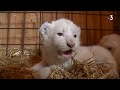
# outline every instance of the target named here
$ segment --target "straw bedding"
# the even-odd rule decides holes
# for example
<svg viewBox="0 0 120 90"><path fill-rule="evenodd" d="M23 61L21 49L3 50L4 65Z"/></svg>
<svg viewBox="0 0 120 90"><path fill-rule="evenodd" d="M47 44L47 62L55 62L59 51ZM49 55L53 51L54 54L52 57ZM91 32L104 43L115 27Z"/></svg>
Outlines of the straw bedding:
<svg viewBox="0 0 120 90"><path fill-rule="evenodd" d="M86 60L82 62L80 62L76 60L74 60L74 57L72 58L74 63L73 64L70 68L63 68L65 67L57 68L52 68L52 72L49 76L48 78L51 79L115 79L116 77L116 76L112 69L113 66L110 64L106 62L99 62L96 60L92 61L88 60Z"/></svg>
<svg viewBox="0 0 120 90"><path fill-rule="evenodd" d="M33 72L26 70L26 67L30 67L39 62L42 60L40 56L38 55L38 51L35 49L29 49L27 48L25 49L23 55L22 52L20 50L16 49L12 49L8 50L8 53L6 53L6 50L2 50L1 48L0 53L0 79L34 79L34 78L31 73Z"/></svg>
<svg viewBox="0 0 120 90"><path fill-rule="evenodd" d="M8 50L8 54L6 54L6 51L1 49L0 52L0 79L34 79L34 78L31 73L33 72L26 70L26 67L30 67L39 62L43 59L42 58L39 54L38 56L38 50L34 49L30 49L26 48L23 54L22 53L20 50L14 49ZM62 67L58 68L52 68L52 71L48 78L49 79L115 79L116 77L112 69L113 67L112 65L106 62L97 62L96 60L92 61L86 60L82 62L80 62L76 60L75 61L73 56L72 59L74 63L70 68L66 68Z"/></svg>

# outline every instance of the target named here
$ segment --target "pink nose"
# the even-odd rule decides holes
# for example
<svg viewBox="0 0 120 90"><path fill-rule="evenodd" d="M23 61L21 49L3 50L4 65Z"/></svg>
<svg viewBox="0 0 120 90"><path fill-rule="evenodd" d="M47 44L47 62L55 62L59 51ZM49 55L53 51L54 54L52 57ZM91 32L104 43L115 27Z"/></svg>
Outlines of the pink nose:
<svg viewBox="0 0 120 90"><path fill-rule="evenodd" d="M67 46L69 46L71 48L75 46L75 44L68 44L67 42Z"/></svg>

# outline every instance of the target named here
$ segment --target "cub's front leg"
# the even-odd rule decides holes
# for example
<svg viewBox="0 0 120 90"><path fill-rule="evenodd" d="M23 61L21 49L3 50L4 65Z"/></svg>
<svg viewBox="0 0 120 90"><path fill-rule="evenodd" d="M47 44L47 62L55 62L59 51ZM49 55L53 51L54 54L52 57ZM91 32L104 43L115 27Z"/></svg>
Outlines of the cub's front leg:
<svg viewBox="0 0 120 90"><path fill-rule="evenodd" d="M36 64L33 66L29 68L26 69L33 72L32 73L32 74L35 79L39 79L44 78L42 79L46 78L46 76L50 71L50 69L49 69L44 61L40 61L42 62Z"/></svg>
<svg viewBox="0 0 120 90"><path fill-rule="evenodd" d="M42 68L38 71L32 73L32 74L35 79L47 79L51 72L51 68L49 67L44 67Z"/></svg>
<svg viewBox="0 0 120 90"><path fill-rule="evenodd" d="M45 62L43 61L40 62L29 68L26 68L29 70L33 72L34 72L38 71L44 67L46 67L47 66Z"/></svg>
<svg viewBox="0 0 120 90"><path fill-rule="evenodd" d="M56 65L52 65L48 67L44 67L40 69L40 70L33 73L32 74L35 79L47 79L51 73L52 72L52 68L60 68L60 67Z"/></svg>

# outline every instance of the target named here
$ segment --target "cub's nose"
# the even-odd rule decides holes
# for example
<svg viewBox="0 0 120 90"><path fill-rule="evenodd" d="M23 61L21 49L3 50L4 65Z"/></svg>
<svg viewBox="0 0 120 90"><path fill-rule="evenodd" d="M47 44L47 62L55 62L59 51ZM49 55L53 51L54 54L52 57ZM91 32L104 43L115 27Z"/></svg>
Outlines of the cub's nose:
<svg viewBox="0 0 120 90"><path fill-rule="evenodd" d="M75 44L68 44L67 42L67 46L69 46L71 48L75 46Z"/></svg>

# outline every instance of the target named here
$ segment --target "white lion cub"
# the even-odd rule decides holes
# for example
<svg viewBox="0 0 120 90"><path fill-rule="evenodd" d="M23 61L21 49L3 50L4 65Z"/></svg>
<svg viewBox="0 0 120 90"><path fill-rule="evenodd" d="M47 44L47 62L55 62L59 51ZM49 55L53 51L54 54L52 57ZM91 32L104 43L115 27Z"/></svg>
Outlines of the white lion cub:
<svg viewBox="0 0 120 90"><path fill-rule="evenodd" d="M47 22L43 23L40 28L40 31L42 35L44 40L43 44L44 44L43 54L43 58L42 62L38 63L29 69L37 72L33 73L33 76L38 79L38 78L42 78L43 79L47 78L51 71L50 67L54 66L55 65L60 66L58 65L63 65L67 67L71 65L72 63L71 56L74 51L76 51L80 44L80 35L81 31L80 27L79 27L72 22L72 21L62 18L63 19L59 19L55 21L50 22L52 23Z"/></svg>
<svg viewBox="0 0 120 90"><path fill-rule="evenodd" d="M119 73L120 71L120 35L116 34L109 34L111 35L107 35L102 38L98 44L98 45L103 47L107 49L111 52L118 64L119 68Z"/></svg>
<svg viewBox="0 0 120 90"><path fill-rule="evenodd" d="M80 39L81 29L71 21L63 18L55 21L50 22L52 23L47 22L43 23L40 28L40 31L44 40L43 45L44 45L43 54L43 60L39 63L30 68L30 70L35 71L33 74L34 78L39 79L47 79L47 78L51 72L51 67L54 67L63 65L64 67L68 67L73 65L71 57L76 53L77 53L75 57L74 57L75 59L80 61L85 60L90 58L92 59L90 60L98 59L96 60L101 61L103 60L107 62L112 63L114 67L114 71L117 76L119 76L118 73L117 65L115 61L113 56L112 55L108 50L103 48L99 46L84 47L80 46ZM94 58L91 58L92 56Z"/></svg>

